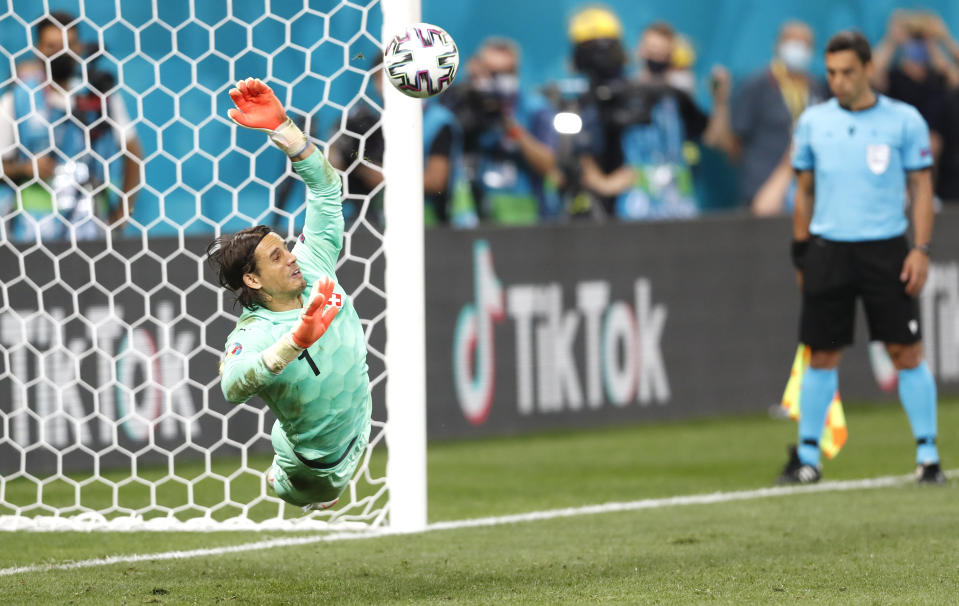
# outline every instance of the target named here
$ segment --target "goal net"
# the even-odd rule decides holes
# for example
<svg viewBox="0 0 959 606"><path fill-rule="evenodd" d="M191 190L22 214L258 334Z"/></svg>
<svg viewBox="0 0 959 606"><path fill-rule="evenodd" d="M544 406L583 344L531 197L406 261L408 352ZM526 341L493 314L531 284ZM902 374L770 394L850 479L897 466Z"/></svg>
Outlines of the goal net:
<svg viewBox="0 0 959 606"><path fill-rule="evenodd" d="M381 126L383 101L372 84L383 30L418 16L418 2L400 2L402 12L391 13L376 0L103 1L10 1L0 7L0 110L13 115L0 119L4 171L0 193L0 529L265 529L366 528L394 525L392 493L406 491L405 528L425 524L425 470L387 463L395 456L419 463L424 446L390 436L388 416L414 423L423 415L415 371L406 402L391 401L386 370L392 366L385 333L399 309L387 304L389 246L402 247L402 231L384 239ZM229 88L248 75L262 78L343 173L347 232L337 278L351 294L366 331L374 408L373 432L362 466L334 509L307 515L275 497L263 476L273 457L269 436L274 417L258 397L238 406L226 403L219 388L218 365L240 309L216 282L203 254L213 236L264 223L292 241L303 225L305 193L288 160L259 133L235 128L226 116ZM43 49L37 32L57 10L71 18L64 51ZM388 195L422 196L399 181ZM387 130L386 165L392 172L394 156ZM124 200L134 207L124 216Z"/></svg>

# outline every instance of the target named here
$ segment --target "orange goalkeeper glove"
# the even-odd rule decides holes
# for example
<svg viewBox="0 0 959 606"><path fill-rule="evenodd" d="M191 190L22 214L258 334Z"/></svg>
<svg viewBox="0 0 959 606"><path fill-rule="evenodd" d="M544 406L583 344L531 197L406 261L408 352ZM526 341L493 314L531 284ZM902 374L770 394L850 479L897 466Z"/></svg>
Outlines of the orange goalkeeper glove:
<svg viewBox="0 0 959 606"><path fill-rule="evenodd" d="M238 82L235 88L228 92L236 108L228 110L228 115L234 122L243 127L264 131L269 135L272 142L289 156L294 157L305 151L309 143L305 135L286 114L281 103L270 87L257 78L249 78Z"/></svg>
<svg viewBox="0 0 959 606"><path fill-rule="evenodd" d="M309 301L297 324L292 331L292 339L296 346L305 349L309 347L322 337L339 311L339 307L332 305L324 311L324 307L331 300L335 283L327 277L323 277L314 284Z"/></svg>
<svg viewBox="0 0 959 606"><path fill-rule="evenodd" d="M265 365L273 374L279 374L291 362L323 336L339 311L340 307L333 305L324 310L325 306L332 299L334 284L331 279L324 277L316 282L312 288L310 297L298 321L291 331L285 334L273 345L263 351L262 358Z"/></svg>

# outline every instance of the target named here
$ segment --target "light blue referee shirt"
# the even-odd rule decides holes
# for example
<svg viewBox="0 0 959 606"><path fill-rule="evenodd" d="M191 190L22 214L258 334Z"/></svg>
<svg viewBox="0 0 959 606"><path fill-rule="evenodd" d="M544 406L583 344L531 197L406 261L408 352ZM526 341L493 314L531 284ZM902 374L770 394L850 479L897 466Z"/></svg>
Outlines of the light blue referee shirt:
<svg viewBox="0 0 959 606"><path fill-rule="evenodd" d="M932 165L928 127L918 111L910 105L877 94L877 104L862 111L846 111L835 99L807 108L799 118L793 141L792 164L797 171L815 171L815 200L810 229L811 234L831 240L854 241L887 239L904 234L908 225L906 214L906 172L928 168Z"/></svg>

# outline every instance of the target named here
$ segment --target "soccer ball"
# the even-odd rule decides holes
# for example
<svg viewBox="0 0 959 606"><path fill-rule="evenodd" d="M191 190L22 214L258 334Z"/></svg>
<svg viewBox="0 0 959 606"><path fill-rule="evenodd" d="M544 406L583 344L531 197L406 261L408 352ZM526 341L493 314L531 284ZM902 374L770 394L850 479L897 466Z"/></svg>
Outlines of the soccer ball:
<svg viewBox="0 0 959 606"><path fill-rule="evenodd" d="M389 42L384 53L384 68L387 79L401 92L409 97L422 98L435 96L447 89L452 83L456 75L459 63L459 55L457 47L452 37L440 27L425 23L417 23L408 27Z"/></svg>

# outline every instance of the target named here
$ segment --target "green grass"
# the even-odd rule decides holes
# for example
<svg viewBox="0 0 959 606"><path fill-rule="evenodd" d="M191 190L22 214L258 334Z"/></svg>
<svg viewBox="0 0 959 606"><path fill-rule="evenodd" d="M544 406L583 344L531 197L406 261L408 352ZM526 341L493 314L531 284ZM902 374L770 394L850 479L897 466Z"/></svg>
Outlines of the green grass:
<svg viewBox="0 0 959 606"><path fill-rule="evenodd" d="M815 494L567 518L492 527L428 532L424 534L315 544L191 559L131 563L0 577L0 595L4 604L202 603L289 604L320 603L625 603L764 603L954 604L959 586L959 516L955 516L956 482L944 488L907 485L878 489ZM754 416L516 438L433 444L429 450L430 521L492 516L605 502L768 487L785 459L784 445L795 438L795 423ZM224 546L302 534L221 532L215 533L0 533L0 568L53 563L116 555ZM851 438L837 459L825 462L825 479L847 479L906 473L912 470L913 447L905 416L896 405L851 406L847 413ZM946 401L940 407L941 450L946 466L959 460L959 445L950 439L959 423L959 401Z"/></svg>
<svg viewBox="0 0 959 606"><path fill-rule="evenodd" d="M104 471L98 479L91 474L72 474L69 481L62 478L19 478L5 482L4 499L10 505L25 508L24 515L51 515L53 507L64 514L73 515L89 510L107 511L114 505L114 485L119 511L108 513L106 517L125 517L134 511L146 519L165 517L169 509L175 511L175 517L181 520L202 517L206 508L211 508L211 518L221 521L244 514L252 520L261 521L279 516L289 518L302 515L302 509L279 502L275 497L269 500L260 498L264 473L272 461L272 453L257 453L249 455L245 469L241 469L240 460L237 456L223 457L212 453L209 472L203 460L177 461L172 470L165 465L140 465L135 479L127 468ZM385 447L375 449L369 465L371 477L382 479L385 475L386 456ZM381 487L360 480L357 484L357 500L375 494ZM16 513L12 507L0 505L0 515ZM155 486L155 503L160 509L151 508L151 483ZM39 493L45 507L37 507Z"/></svg>

